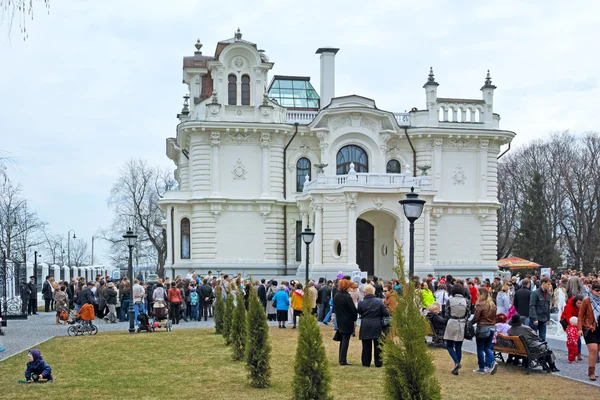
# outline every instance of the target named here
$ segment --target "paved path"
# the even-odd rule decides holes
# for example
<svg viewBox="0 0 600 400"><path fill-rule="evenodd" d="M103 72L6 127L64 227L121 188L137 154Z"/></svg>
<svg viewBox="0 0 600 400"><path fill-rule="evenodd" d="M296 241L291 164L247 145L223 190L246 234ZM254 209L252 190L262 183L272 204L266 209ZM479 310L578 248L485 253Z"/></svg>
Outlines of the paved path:
<svg viewBox="0 0 600 400"><path fill-rule="evenodd" d="M8 320L8 326L5 330L5 336L0 336L0 347L5 347L5 351L0 354L0 361L30 348L55 336L67 336L67 325L55 325L55 314L42 312L36 316L31 316L26 320ZM600 387L600 381L592 382L587 379L587 358L582 362L575 364L569 364L567 360L567 352L555 350L557 368L561 369L556 375L594 385ZM100 333L106 331L128 331L128 322L121 322L107 325L104 321L96 319L95 323ZM214 321L210 318L205 322L183 322L174 326L173 330L189 328L214 328ZM467 352L476 353L475 341L465 341L462 349ZM498 373L502 373L504 369L516 370L524 374L524 370L520 367L500 364ZM460 373L469 374L476 366L466 366ZM540 367L531 372L532 375L544 373ZM600 364L596 368L600 376ZM277 322L270 322L269 325L275 326Z"/></svg>

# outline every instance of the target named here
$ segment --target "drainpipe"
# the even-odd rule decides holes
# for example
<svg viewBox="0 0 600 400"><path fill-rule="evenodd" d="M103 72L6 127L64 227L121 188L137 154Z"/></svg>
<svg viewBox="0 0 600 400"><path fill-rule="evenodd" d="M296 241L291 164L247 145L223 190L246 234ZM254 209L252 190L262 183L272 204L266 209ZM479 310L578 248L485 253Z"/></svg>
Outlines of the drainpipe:
<svg viewBox="0 0 600 400"><path fill-rule="evenodd" d="M287 176L286 172L287 158L287 150L290 145L298 133L299 122L294 123L295 131L292 137L289 141L284 148L283 153L283 197L285 201L287 198L286 190L287 186ZM283 243L284 249L284 274L286 277L288 273L287 264L287 204L284 204L283 209L283 229L284 239Z"/></svg>
<svg viewBox="0 0 600 400"><path fill-rule="evenodd" d="M416 177L417 175L417 157L415 149L409 136L406 127L404 127L404 131L405 135L408 140L408 141L413 153L413 177Z"/></svg>
<svg viewBox="0 0 600 400"><path fill-rule="evenodd" d="M509 151L510 151L511 147L511 142L508 143L508 148L502 153L496 158L499 159Z"/></svg>

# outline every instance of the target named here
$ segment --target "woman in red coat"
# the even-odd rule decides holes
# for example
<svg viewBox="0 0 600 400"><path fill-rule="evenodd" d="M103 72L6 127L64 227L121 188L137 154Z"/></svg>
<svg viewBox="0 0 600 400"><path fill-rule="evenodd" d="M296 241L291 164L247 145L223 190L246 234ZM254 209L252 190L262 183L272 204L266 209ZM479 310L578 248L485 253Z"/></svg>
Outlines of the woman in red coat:
<svg viewBox="0 0 600 400"><path fill-rule="evenodd" d="M566 319L568 325L570 325L570 321L571 317L578 317L579 313L579 310L583 300L583 295L576 295L578 296L573 296L568 300L563 312L561 315L559 320ZM581 336L578 339L578 349L577 360L581 361L583 358L581 354Z"/></svg>

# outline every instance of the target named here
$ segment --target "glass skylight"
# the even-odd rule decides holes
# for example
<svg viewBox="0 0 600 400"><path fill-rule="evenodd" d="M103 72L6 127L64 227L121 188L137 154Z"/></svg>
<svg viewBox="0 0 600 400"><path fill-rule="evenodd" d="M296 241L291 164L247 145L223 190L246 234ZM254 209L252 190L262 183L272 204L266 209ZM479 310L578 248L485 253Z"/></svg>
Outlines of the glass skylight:
<svg viewBox="0 0 600 400"><path fill-rule="evenodd" d="M271 85L268 91L268 96L271 100L275 100L280 105L287 108L319 108L319 96L307 77L281 77L275 76Z"/></svg>

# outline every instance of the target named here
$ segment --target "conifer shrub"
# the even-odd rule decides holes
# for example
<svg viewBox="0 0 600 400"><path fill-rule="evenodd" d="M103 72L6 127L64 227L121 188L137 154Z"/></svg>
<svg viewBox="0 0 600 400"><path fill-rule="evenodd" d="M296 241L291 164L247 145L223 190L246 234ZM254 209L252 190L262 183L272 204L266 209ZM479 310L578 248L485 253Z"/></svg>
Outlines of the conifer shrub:
<svg viewBox="0 0 600 400"><path fill-rule="evenodd" d="M425 340L429 324L421 312L421 297L413 281L405 282L404 261L402 255L402 249L399 244L396 254L398 262L394 270L403 284L403 295L398 297L398 305L392 316L390 328L391 335L387 336L382 346L385 372L385 383L384 387L386 398L395 400L399 399L414 400L436 400L441 399L440 385L435 376L435 369L432 356Z"/></svg>
<svg viewBox="0 0 600 400"><path fill-rule="evenodd" d="M224 321L223 316L225 309L225 304L222 293L222 288L218 287L216 291L216 297L214 307L214 311L215 333L218 334L222 334L224 329L223 324Z"/></svg>
<svg viewBox="0 0 600 400"><path fill-rule="evenodd" d="M311 312L310 306L311 302L309 298L310 292L306 290L304 296L304 303L303 314L300 318L298 326L298 342L295 361L295 373L292 384L293 390L293 399L298 400L328 400L333 398L331 394L331 380L328 363L321 333L316 318Z"/></svg>
<svg viewBox="0 0 600 400"><path fill-rule="evenodd" d="M222 333L225 340L226 345L231 345L231 329L233 316L234 306L234 298L232 293L229 290L226 295L226 299L225 304L223 316L223 329Z"/></svg>
<svg viewBox="0 0 600 400"><path fill-rule="evenodd" d="M271 374L270 360L271 352L271 347L269 337L269 328L265 312L259 299L256 288L252 287L249 299L247 318L247 335L245 351L246 367L251 386L257 388L264 388L269 386Z"/></svg>
<svg viewBox="0 0 600 400"><path fill-rule="evenodd" d="M232 347L233 354L232 355L233 360L240 361L244 360L247 328L246 313L243 290L240 289L237 293L236 298L236 303L230 329L230 340Z"/></svg>

